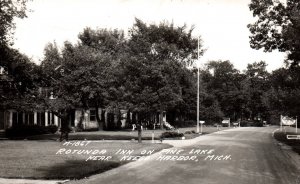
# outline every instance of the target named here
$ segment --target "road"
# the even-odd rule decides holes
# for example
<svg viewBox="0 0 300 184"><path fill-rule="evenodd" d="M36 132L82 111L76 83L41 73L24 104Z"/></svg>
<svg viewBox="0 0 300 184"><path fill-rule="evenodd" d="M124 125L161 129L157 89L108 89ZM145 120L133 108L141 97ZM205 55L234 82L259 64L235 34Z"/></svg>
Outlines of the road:
<svg viewBox="0 0 300 184"><path fill-rule="evenodd" d="M202 136L192 140L178 141L165 141L176 146L171 149L184 150L180 155L188 156L189 155L196 155L198 160L180 161L158 161L157 158L167 154L165 149L165 154L158 153L151 156L153 159L142 161L138 161L130 163L104 173L92 176L90 178L76 181L71 181L72 184L97 184L101 183L118 184L126 183L135 184L146 184L150 183L157 184L195 184L275 184L300 184L300 178L299 167L272 138L272 132L276 129L272 127L249 127L245 128L237 128ZM203 151L207 154L188 154L193 150L214 150L210 153ZM216 155L222 156L224 157L216 157Z"/></svg>

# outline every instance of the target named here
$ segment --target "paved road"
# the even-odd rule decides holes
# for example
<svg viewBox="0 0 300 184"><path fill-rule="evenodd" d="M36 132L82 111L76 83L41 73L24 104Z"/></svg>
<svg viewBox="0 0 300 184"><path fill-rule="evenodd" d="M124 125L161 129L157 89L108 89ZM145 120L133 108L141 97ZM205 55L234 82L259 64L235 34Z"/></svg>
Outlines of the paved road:
<svg viewBox="0 0 300 184"><path fill-rule="evenodd" d="M82 180L69 182L72 183L80 183L97 184L101 183L120 184L124 183L137 184L166 184L170 183L175 184L231 184L300 184L300 179L299 166L274 141L272 137L272 132L276 129L272 127L266 127L262 128L238 128L219 132L199 137L193 140L179 141L181 142L168 141L176 146L172 149L185 150L179 154L188 156L196 154L188 154L192 149L209 150L213 149L212 154L205 154L197 155L198 162L194 160L186 161L155 161L162 154L156 154L152 155L153 159L145 161L139 161L130 163L116 169ZM216 157L216 155L222 156L224 157Z"/></svg>

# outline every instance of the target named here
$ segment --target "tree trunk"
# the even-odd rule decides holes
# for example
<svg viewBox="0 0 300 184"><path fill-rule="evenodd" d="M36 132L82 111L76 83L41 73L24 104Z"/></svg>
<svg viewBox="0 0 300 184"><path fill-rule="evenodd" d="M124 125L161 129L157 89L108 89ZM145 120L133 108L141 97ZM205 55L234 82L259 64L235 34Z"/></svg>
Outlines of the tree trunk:
<svg viewBox="0 0 300 184"><path fill-rule="evenodd" d="M160 110L159 113L159 121L161 130L163 130L164 126L163 119L163 110Z"/></svg>
<svg viewBox="0 0 300 184"><path fill-rule="evenodd" d="M69 122L71 115L71 111L67 110L64 110L61 114L61 130L60 130L61 132L60 141L64 140L63 139L64 137L67 142L68 140L68 135L71 130L70 125L70 120Z"/></svg>
<svg viewBox="0 0 300 184"><path fill-rule="evenodd" d="M127 112L126 121L126 125L128 128L130 124L131 126L132 122L130 115L131 113L129 109ZM131 127L130 126L130 128L131 128Z"/></svg>
<svg viewBox="0 0 300 184"><path fill-rule="evenodd" d="M138 143L141 143L142 141L142 129L140 128L138 128Z"/></svg>
<svg viewBox="0 0 300 184"><path fill-rule="evenodd" d="M81 111L81 115L79 121L77 125L77 129L78 127L81 131L82 130L84 129L83 124L84 119L85 111L83 108Z"/></svg>
<svg viewBox="0 0 300 184"><path fill-rule="evenodd" d="M100 108L96 107L96 117L98 125L98 129L101 130L103 130L103 123L104 125L103 120L102 118L102 121L99 115L98 110ZM101 115L102 117L102 113L103 113L101 109Z"/></svg>

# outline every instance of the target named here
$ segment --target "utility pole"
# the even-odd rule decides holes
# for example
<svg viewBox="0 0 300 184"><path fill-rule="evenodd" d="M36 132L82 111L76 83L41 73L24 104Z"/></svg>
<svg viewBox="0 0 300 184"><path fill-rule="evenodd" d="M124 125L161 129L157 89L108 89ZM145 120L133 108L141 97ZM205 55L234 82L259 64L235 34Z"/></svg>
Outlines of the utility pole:
<svg viewBox="0 0 300 184"><path fill-rule="evenodd" d="M199 61L199 56L200 52L199 54L200 50L199 52L200 46L200 41L198 36L198 54L197 63L198 67L197 65L198 70L197 75L197 131L195 132L199 133L199 112L200 98L199 100L200 96L199 98L200 90L199 92L200 88L199 90L200 86L200 76Z"/></svg>

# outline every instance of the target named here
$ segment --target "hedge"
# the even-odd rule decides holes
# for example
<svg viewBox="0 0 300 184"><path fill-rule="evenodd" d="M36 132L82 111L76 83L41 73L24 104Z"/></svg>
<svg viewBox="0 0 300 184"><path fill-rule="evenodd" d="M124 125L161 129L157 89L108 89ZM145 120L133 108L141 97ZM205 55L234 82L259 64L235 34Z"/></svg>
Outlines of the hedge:
<svg viewBox="0 0 300 184"><path fill-rule="evenodd" d="M185 135L182 133L180 133L172 131L173 132L170 131L168 132L163 132L160 137L163 138L171 138L182 137Z"/></svg>
<svg viewBox="0 0 300 184"><path fill-rule="evenodd" d="M11 138L24 137L36 135L47 134L53 133L57 132L58 128L56 125L51 125L44 127L46 126L34 125L16 125L18 126L14 126L7 129L5 133L6 137Z"/></svg>

